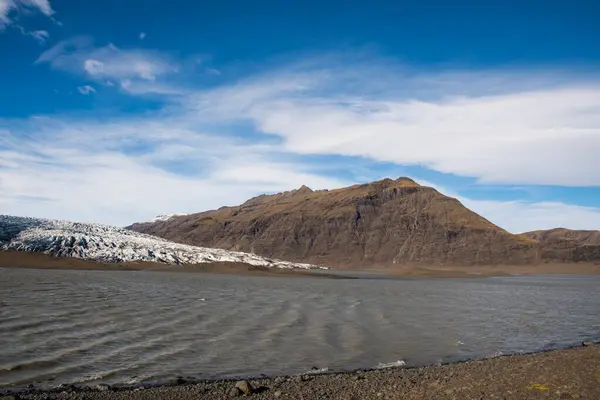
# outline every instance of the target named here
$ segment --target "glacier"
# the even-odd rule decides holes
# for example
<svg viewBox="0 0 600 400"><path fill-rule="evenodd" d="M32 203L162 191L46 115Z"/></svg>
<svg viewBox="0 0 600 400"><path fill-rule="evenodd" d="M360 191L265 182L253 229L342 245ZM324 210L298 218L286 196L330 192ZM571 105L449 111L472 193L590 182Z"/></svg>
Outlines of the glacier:
<svg viewBox="0 0 600 400"><path fill-rule="evenodd" d="M211 248L206 248L176 243L160 238L117 227L91 223L83 223L48 219L0 215L0 250L11 251L39 252L58 257L71 257L109 263L116 263L142 261L177 265L219 262L234 262L273 268L298 269L326 269L328 268L302 263L296 263L263 257L254 254Z"/></svg>

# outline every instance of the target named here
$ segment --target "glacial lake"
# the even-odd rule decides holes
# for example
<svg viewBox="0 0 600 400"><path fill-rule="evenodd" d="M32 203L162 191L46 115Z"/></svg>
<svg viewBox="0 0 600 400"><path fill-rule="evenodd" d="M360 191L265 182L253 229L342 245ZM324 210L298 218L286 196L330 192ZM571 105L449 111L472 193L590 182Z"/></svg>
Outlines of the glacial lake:
<svg viewBox="0 0 600 400"><path fill-rule="evenodd" d="M314 368L335 371L404 364L413 366L565 347L600 338L600 277L562 276L534 276L475 279L339 279L261 277L137 271L81 271L0 269L0 389L13 389L33 384L39 387L52 387L62 383L97 384L164 382L178 377L211 378L305 373Z"/></svg>

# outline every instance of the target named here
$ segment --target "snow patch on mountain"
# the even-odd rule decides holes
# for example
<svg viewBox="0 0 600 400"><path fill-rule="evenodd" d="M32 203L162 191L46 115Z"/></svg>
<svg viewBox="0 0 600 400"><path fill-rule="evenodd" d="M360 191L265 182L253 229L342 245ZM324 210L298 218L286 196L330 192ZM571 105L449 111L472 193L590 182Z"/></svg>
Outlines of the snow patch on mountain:
<svg viewBox="0 0 600 400"><path fill-rule="evenodd" d="M308 264L294 263L262 257L253 254L217 249L192 246L171 242L161 238L135 232L127 229L111 226L96 224L0 215L0 250L35 252L40 252L59 257L70 257L111 263L145 261L169 264L196 264L216 262L238 262L252 265L278 268L327 269Z"/></svg>
<svg viewBox="0 0 600 400"><path fill-rule="evenodd" d="M152 219L144 222L146 222L151 223L161 221L166 221L173 217L190 215L186 213L168 213L170 214L165 214L159 215Z"/></svg>

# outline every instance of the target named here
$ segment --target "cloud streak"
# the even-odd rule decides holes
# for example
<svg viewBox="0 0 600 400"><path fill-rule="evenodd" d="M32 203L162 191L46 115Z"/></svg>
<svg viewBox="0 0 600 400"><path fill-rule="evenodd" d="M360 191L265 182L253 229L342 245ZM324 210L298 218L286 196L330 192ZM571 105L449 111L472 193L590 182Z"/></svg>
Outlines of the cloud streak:
<svg viewBox="0 0 600 400"><path fill-rule="evenodd" d="M13 20L9 17L13 13L18 13L24 9L32 9L42 13L50 18L54 13L48 0L0 0L0 29L13 23Z"/></svg>
<svg viewBox="0 0 600 400"><path fill-rule="evenodd" d="M78 91L83 95L88 95L92 93L96 93L97 92L94 87L93 87L89 85L86 85L78 87Z"/></svg>
<svg viewBox="0 0 600 400"><path fill-rule="evenodd" d="M86 124L42 118L30 120L18 135L5 131L0 142L0 206L4 213L112 223L122 225L152 217L169 208L191 212L239 203L260 192L275 192L309 184L316 188L339 187L345 185L345 181L318 175L305 166L286 161L277 160L268 146L258 146L186 129L174 119L147 121L123 121L113 124L91 123ZM185 172L178 170L182 163L186 165ZM31 132L24 140L24 131ZM187 164L196 165L191 170Z"/></svg>
<svg viewBox="0 0 600 400"><path fill-rule="evenodd" d="M281 138L287 151L305 154L356 156L404 165L423 165L437 171L476 178L485 183L557 185L566 186L600 186L600 176L595 172L596 156L600 151L600 81L595 77L584 85L576 80L560 83L566 77L559 74L545 82L536 77L537 71L505 73L499 71L480 76L463 73L408 76L400 72L392 82L389 71L380 78L369 69L354 71L349 66L340 71L323 69L304 74L281 72L240 82L235 85L200 94L196 98L196 110L204 116L226 121L235 119L252 123L258 131ZM518 82L527 82L524 87L537 80L537 87L510 90L510 86L518 86ZM387 88L373 94L372 88L382 87L381 78L391 82Z"/></svg>
<svg viewBox="0 0 600 400"><path fill-rule="evenodd" d="M514 233L520 233L538 230L551 229L559 227L567 227L573 229L588 229L597 230L600 225L600 207L587 207L557 202L534 202L518 200L511 201L478 200L470 199L455 192L451 189L428 181L416 179L418 183L426 186L433 187L446 195L456 198L468 208L508 231Z"/></svg>
<svg viewBox="0 0 600 400"><path fill-rule="evenodd" d="M176 74L179 69L178 65L167 55L157 52L135 49L121 49L112 44L100 47L96 47L91 37L81 36L62 41L41 54L35 62L37 64L49 64L52 68L78 74L97 81L102 84L114 81L119 82L121 87L127 90L136 90L139 94L143 88L148 88L148 92L153 87L158 78Z"/></svg>

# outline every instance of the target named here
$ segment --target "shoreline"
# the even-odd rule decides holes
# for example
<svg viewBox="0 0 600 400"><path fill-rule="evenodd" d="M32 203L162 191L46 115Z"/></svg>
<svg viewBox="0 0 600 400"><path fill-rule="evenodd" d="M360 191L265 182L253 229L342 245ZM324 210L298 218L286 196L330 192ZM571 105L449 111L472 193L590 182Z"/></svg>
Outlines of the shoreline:
<svg viewBox="0 0 600 400"><path fill-rule="evenodd" d="M401 367L334 372L307 373L299 375L244 378L254 389L250 397L256 399L286 398L291 399L342 399L353 400L377 398L388 399L418 399L425 398L448 399L470 399L493 398L532 399L549 397L564 399L586 399L600 398L600 343L585 342L581 345L553 350L544 350L530 353L505 355L491 358L467 360L450 363L407 368ZM205 399L226 398L242 396L243 392L236 392L237 379L191 380L179 378L171 382L112 386L102 384L93 386L63 385L50 389L0 390L1 399L164 399Z"/></svg>
<svg viewBox="0 0 600 400"><path fill-rule="evenodd" d="M100 271L156 272L193 273L205 273L248 276L295 277L312 277L334 279L356 279L351 277L346 277L324 270L318 273L314 273L309 270L258 266L243 263L229 262L218 262L202 264L174 265L149 262L106 263L70 257L54 257L43 253L0 251L0 268L17 269L46 270Z"/></svg>
<svg viewBox="0 0 600 400"><path fill-rule="evenodd" d="M534 265L457 266L435 265L430 266L416 265L406 265L355 270L343 268L338 269L318 270L289 269L272 267L256 266L242 263L226 262L218 262L201 264L179 265L173 265L149 262L106 263L69 257L55 257L42 253L5 251L0 251L0 268L44 269L67 270L135 271L190 273L207 273L252 276L297 277L311 277L337 279L368 279L371 273L373 277L438 278L468 278L475 279L479 278L540 275L600 275L600 264L592 263L550 263Z"/></svg>

